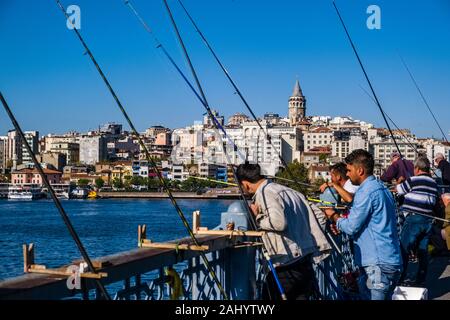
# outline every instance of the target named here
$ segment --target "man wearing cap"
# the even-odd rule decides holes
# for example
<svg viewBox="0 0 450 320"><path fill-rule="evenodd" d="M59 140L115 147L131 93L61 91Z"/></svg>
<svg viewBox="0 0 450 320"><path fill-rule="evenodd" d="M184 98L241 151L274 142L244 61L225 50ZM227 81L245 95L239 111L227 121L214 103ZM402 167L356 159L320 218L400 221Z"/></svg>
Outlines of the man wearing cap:
<svg viewBox="0 0 450 320"><path fill-rule="evenodd" d="M441 171L442 175L443 184L449 187L450 183L450 163L447 161L442 153L438 153L435 155L435 159L434 159L438 169ZM448 188L447 191L448 193Z"/></svg>
<svg viewBox="0 0 450 320"><path fill-rule="evenodd" d="M414 175L414 165L411 160L401 159L399 152L395 151L391 153L391 164L380 178L383 182L391 182L394 178L398 183Z"/></svg>

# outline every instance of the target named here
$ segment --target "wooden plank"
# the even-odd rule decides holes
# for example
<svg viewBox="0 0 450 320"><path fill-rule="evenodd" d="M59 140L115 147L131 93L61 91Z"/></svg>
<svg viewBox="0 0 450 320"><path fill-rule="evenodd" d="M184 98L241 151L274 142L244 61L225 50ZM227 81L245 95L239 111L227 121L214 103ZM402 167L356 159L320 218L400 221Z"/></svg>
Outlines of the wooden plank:
<svg viewBox="0 0 450 320"><path fill-rule="evenodd" d="M69 277L74 275L74 273L58 269L48 269L36 268L35 266L31 266L28 270L29 273L33 273L46 274L52 275ZM107 273L103 272L97 273L85 272L87 273L81 273L79 274L81 278L99 279L104 278L108 276Z"/></svg>
<svg viewBox="0 0 450 320"><path fill-rule="evenodd" d="M198 246L190 244L186 244L166 243L154 243L149 240L144 240L144 241L141 246L147 248L154 248L182 250L206 251L210 249L208 245L202 245Z"/></svg>
<svg viewBox="0 0 450 320"><path fill-rule="evenodd" d="M231 230L203 230L201 229L197 231L197 234L202 235L207 235L228 236L244 236L259 237L263 236L266 232L262 231L251 231Z"/></svg>
<svg viewBox="0 0 450 320"><path fill-rule="evenodd" d="M34 264L34 244L32 243L28 245L27 244L23 244L23 249L24 267L24 272L26 273L30 265Z"/></svg>
<svg viewBox="0 0 450 320"><path fill-rule="evenodd" d="M192 229L194 234L198 231L201 225L200 215L200 211L194 211L193 214L193 225Z"/></svg>

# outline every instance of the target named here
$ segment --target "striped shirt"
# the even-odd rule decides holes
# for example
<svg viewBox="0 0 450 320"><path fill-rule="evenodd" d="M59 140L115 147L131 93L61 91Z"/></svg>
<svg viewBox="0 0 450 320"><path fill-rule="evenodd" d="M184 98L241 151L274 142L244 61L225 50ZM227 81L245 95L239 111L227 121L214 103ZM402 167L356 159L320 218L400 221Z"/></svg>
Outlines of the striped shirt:
<svg viewBox="0 0 450 320"><path fill-rule="evenodd" d="M404 195L404 202L402 206L402 210L413 212L428 214L433 214L433 209L435 206L438 195L438 188L437 184L431 176L426 174L423 174L415 176L409 178L401 184L397 185L397 191L399 195Z"/></svg>

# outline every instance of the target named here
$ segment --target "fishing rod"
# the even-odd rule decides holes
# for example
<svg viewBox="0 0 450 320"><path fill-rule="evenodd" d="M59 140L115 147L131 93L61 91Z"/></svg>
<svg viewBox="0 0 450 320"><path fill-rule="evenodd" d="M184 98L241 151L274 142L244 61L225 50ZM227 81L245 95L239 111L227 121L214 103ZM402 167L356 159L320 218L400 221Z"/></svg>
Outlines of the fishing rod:
<svg viewBox="0 0 450 320"><path fill-rule="evenodd" d="M32 160L40 176L63 220L69 232L88 267L90 271L96 274L98 273L72 224L69 218L49 181L28 142L20 126L1 92L0 93L0 99L6 112L21 140ZM111 299L102 282L96 278L95 283L98 289L106 300L111 300Z"/></svg>
<svg viewBox="0 0 450 320"><path fill-rule="evenodd" d="M163 53L185 82L200 102L205 108L209 108L203 99L191 83L166 49L156 36L152 30L140 15L129 0L124 0L124 4L130 9L140 22L143 26L146 31L151 35L156 45L156 49L161 49ZM237 153L242 160L245 158L237 146L231 138L227 134L223 126L222 127L215 116L212 120L218 132L217 125L222 132L229 143L233 146L233 150ZM213 112L207 112L209 116L209 114ZM218 135L221 140L220 133Z"/></svg>
<svg viewBox="0 0 450 320"><path fill-rule="evenodd" d="M411 212L412 214L416 214L429 218L436 220L442 221L443 222L450 223L450 220L448 219L441 218L426 214L417 212Z"/></svg>
<svg viewBox="0 0 450 320"><path fill-rule="evenodd" d="M217 180L212 179L208 178L194 176L190 176L190 178L193 178L199 180L207 181L216 183L221 184L223 184L236 187L238 186L238 184L226 182L225 181Z"/></svg>
<svg viewBox="0 0 450 320"><path fill-rule="evenodd" d="M408 138L403 132L404 131L397 126L397 125L387 113L383 110L386 116L399 132L406 141L411 148L413 148L416 153L419 153L416 147L416 146L413 145ZM374 99L366 89L360 85L359 86L365 93L375 104L376 106L376 102Z"/></svg>
<svg viewBox="0 0 450 320"><path fill-rule="evenodd" d="M444 139L447 143L449 142L440 125L437 119L431 109L427 101L413 75L408 66L401 55L399 55L403 65L408 73L415 86L419 93L423 101L438 127L439 128Z"/></svg>
<svg viewBox="0 0 450 320"><path fill-rule="evenodd" d="M402 136L406 141L407 143L417 154L418 155L420 154L417 148L416 147L408 138L403 132L403 130L399 128L395 122L391 119L387 113L383 110L386 116L396 128ZM373 97L369 94L365 88L360 85L359 86L374 103L376 104L376 102ZM436 174L435 170L430 166L430 170L435 174Z"/></svg>
<svg viewBox="0 0 450 320"><path fill-rule="evenodd" d="M388 122L384 111L381 105L370 80L369 77L361 60L355 45L350 35L342 17L338 8L334 0L332 2L332 3L336 11L338 17L346 34L347 37L355 55L367 82L371 90L373 98L375 99L376 104L380 111L394 143L402 161L405 171L409 174L405 163L404 158L397 143L396 139Z"/></svg>
<svg viewBox="0 0 450 320"><path fill-rule="evenodd" d="M197 87L201 95L204 102L204 106L208 113L211 119L218 129L221 127L215 116L211 111L208 105L207 100L194 67L192 63L177 26L169 6L167 0L163 0L164 4L166 8L173 27L177 37L179 43L182 48L187 64L188 62L189 67L197 85ZM278 277L276 270L267 251L264 245L262 247L263 254L266 260L271 271L280 293L282 300L287 300L287 297ZM246 205L248 217L255 230L257 230L257 225L254 217L248 203L245 198L243 190L233 166L231 168L234 177L239 186L240 194L241 192L242 199ZM226 148L224 148L224 154L227 155ZM226 134L225 130L222 128L225 133Z"/></svg>
<svg viewBox="0 0 450 320"><path fill-rule="evenodd" d="M208 41L187 9L184 5L181 0L178 0L178 2L182 8L188 18L210 52L230 83L241 100L257 124L264 134L266 139L274 150L275 150L279 159L281 163L284 167L293 180L290 181L294 183L299 187L304 184L297 180L292 172L289 168L286 162L281 155L281 153L274 144L267 130L264 129L260 121L252 109L239 88L224 65L221 61L216 53Z"/></svg>
<svg viewBox="0 0 450 320"><path fill-rule="evenodd" d="M190 237L196 246L201 246L194 234L184 214L179 206L157 166L154 160L150 155L148 150L141 137L124 108L121 102L112 87L83 38L77 28L73 25L73 29L77 36L96 68L123 115L131 129L133 134L137 139L141 147L145 154L147 161L150 163L160 182L167 194L172 204L176 210L184 226L188 232ZM226 301L228 297L215 272L209 263L208 259L203 251L198 251L209 273ZM57 4L63 13L67 20L73 24L65 9L59 0L55 0Z"/></svg>

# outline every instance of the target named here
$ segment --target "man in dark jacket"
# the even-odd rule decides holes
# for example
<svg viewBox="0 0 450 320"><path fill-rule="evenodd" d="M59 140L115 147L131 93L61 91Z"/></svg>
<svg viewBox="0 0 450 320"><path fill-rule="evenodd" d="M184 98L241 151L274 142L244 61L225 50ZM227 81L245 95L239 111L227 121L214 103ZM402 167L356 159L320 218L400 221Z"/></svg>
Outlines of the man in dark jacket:
<svg viewBox="0 0 450 320"><path fill-rule="evenodd" d="M412 161L401 158L399 152L393 152L391 155L391 164L380 178L384 182L391 182L394 178L397 183L399 179L402 181L414 175L414 166Z"/></svg>
<svg viewBox="0 0 450 320"><path fill-rule="evenodd" d="M450 185L450 163L447 161L442 153L438 153L435 155L435 159L434 159L438 169L441 171L442 175L443 184L447 186Z"/></svg>

